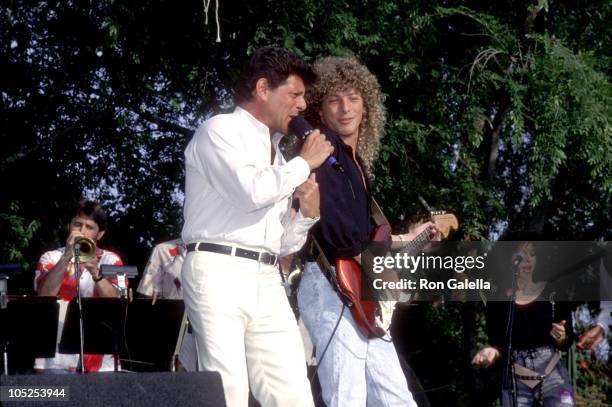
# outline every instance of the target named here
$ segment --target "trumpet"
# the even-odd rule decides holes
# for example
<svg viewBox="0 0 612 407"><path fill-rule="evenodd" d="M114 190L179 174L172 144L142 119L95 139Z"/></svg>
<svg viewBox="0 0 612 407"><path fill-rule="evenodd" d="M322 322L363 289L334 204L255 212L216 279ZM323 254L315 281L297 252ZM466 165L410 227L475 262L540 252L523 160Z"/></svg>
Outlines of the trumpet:
<svg viewBox="0 0 612 407"><path fill-rule="evenodd" d="M96 243L92 239L85 237L81 236L76 238L73 245L73 249L76 254L76 246L78 243L80 252L79 259L79 263L86 263L95 258L96 250Z"/></svg>

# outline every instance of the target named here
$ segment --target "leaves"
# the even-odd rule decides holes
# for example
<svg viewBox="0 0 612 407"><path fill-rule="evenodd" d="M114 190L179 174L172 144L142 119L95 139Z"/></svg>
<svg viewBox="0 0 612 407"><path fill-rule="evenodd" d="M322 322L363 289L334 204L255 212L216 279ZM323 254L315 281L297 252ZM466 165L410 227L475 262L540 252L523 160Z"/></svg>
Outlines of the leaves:
<svg viewBox="0 0 612 407"><path fill-rule="evenodd" d="M0 262L20 261L32 269L42 250L62 244L71 206L83 195L100 200L112 217L104 245L121 253L126 263L144 266L153 243L178 236L182 225L183 150L198 123L213 114L231 107L232 86L247 56L262 45L284 45L310 61L326 55L356 55L377 77L385 94L388 121L375 170L374 195L398 231L426 213L421 198L434 208L454 211L461 221L460 238L480 240L497 237L507 229L527 229L542 220L542 230L550 236L565 240L609 238L612 231L612 100L610 50L612 2L591 0L576 8L575 2L487 2L399 0L393 2L378 0L354 2L327 0L241 2L222 0L219 8L222 42L216 43L216 24L205 25L202 1L173 2L166 0L91 2L30 2L12 0L0 11L0 180ZM455 311L441 310L430 315L432 321L448 327L445 338L458 347L457 326L446 324ZM432 400L447 405L444 391L431 393Z"/></svg>

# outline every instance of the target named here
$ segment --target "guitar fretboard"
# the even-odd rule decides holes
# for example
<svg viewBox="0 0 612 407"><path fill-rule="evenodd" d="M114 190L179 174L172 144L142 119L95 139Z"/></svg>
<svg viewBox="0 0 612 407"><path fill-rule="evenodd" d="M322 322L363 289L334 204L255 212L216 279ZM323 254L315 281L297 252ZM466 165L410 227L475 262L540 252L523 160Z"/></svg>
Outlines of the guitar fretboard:
<svg viewBox="0 0 612 407"><path fill-rule="evenodd" d="M404 248L400 251L413 255L419 252L430 240L429 231L427 229L422 232L412 241L408 242Z"/></svg>

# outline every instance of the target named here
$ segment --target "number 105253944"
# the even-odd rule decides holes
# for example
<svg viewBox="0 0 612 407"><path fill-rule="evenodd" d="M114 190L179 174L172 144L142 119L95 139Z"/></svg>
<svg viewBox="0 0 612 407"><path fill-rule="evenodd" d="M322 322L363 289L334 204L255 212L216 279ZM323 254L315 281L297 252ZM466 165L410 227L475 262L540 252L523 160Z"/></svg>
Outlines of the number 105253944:
<svg viewBox="0 0 612 407"><path fill-rule="evenodd" d="M18 401L53 400L69 400L69 386L0 386L0 401Z"/></svg>

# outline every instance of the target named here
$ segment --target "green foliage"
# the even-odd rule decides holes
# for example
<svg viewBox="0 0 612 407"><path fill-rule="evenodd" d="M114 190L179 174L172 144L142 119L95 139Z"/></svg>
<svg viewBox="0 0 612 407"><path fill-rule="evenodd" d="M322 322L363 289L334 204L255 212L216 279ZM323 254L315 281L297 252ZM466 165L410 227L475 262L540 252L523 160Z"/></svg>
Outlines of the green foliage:
<svg viewBox="0 0 612 407"><path fill-rule="evenodd" d="M580 351L571 348L569 354L575 358L574 365L574 369L577 370L576 379L576 398L578 406L604 406L609 405L609 401L612 394L612 384L609 380L612 374L609 353L602 352L606 348L609 350L612 343L611 337L607 337L598 347L593 351ZM577 332L582 332L591 327L596 319L600 309L596 307L590 311L587 305L582 305L576 310L577 319L576 317Z"/></svg>
<svg viewBox="0 0 612 407"><path fill-rule="evenodd" d="M598 186L606 197L612 192L612 127L611 123L612 113L612 87L607 77L597 70L589 54L576 54L561 44L559 40L545 36L540 36L535 39L543 49L543 54L533 58L531 71L528 80L531 95L527 107L531 117L527 119L533 129L533 153L529 161L533 170L530 177L534 187L531 205L536 206L544 196L551 200L553 191L549 186L558 175L561 167L568 164L568 160L588 165L590 177L604 176Z"/></svg>
<svg viewBox="0 0 612 407"><path fill-rule="evenodd" d="M19 209L18 204L12 203L9 208L9 213L0 213L0 235L3 243L0 250L0 262L9 263L20 263L27 270L29 266L28 262L24 255L25 250L31 242L31 240L40 226L39 220L28 220L16 214Z"/></svg>
<svg viewBox="0 0 612 407"><path fill-rule="evenodd" d="M214 113L231 107L231 87L246 57L261 45L284 45L311 61L329 55L357 55L378 78L386 96L388 123L376 167L374 194L393 224L398 227L426 212L419 198L423 198L432 208L454 211L462 224L458 238L475 239L496 238L503 230L536 227L559 240L609 238L612 233L612 99L610 51L612 2L604 1L575 2L538 0L495 2L478 1L366 0L354 2L327 0L241 2L226 0L218 2L222 43L217 43L214 18L205 26L202 2L143 1L79 2L30 2L11 0L0 10L0 144L0 237L4 260L35 264L42 250L63 243L71 205L84 195L101 200L112 216L105 244L119 251L129 264L145 265L152 243L178 236L182 223L183 149L200 121ZM455 325L442 334L439 343L457 346ZM440 325L453 317L442 315Z"/></svg>

